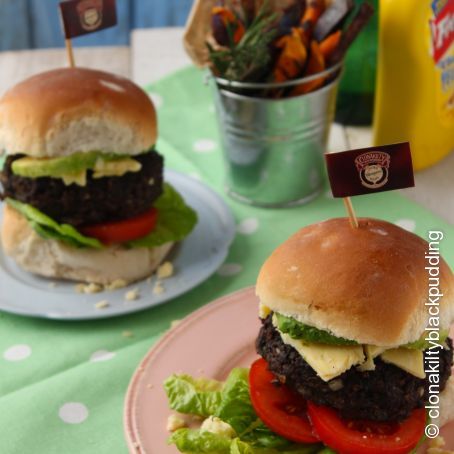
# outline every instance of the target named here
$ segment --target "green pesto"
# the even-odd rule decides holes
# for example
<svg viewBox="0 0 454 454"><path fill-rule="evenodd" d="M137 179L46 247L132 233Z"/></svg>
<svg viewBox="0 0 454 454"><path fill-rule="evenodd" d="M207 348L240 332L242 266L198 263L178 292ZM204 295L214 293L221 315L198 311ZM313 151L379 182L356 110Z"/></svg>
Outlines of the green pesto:
<svg viewBox="0 0 454 454"><path fill-rule="evenodd" d="M279 330L283 333L287 334L294 339L300 339L312 343L316 343L334 345L358 345L356 341L346 339L335 336L326 331L317 329L317 328L306 325L290 317L285 316L274 312L274 319Z"/></svg>

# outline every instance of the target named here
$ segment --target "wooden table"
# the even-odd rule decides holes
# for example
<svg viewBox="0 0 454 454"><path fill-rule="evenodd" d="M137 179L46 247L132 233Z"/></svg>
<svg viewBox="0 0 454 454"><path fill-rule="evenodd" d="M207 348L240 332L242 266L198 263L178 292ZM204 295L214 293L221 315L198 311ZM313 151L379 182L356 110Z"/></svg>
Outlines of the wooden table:
<svg viewBox="0 0 454 454"><path fill-rule="evenodd" d="M165 28L163 29L140 29L132 32L130 47L75 48L76 65L102 69L131 78L141 85L153 82L189 64L190 60L185 54L182 44L182 28ZM454 152L437 165L416 174L416 187L402 191L405 196L419 203L450 222L454 225ZM10 86L30 75L60 66L66 65L66 55L63 49L38 50L0 53L0 95ZM371 145L371 128L345 127L335 124L332 128L329 147L330 151L339 151L350 148L358 148Z"/></svg>

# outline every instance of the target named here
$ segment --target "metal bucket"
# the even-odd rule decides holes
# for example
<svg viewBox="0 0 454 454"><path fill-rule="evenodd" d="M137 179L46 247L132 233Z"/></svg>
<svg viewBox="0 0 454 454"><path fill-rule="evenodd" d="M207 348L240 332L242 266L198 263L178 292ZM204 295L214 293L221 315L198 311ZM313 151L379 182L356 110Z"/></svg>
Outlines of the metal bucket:
<svg viewBox="0 0 454 454"><path fill-rule="evenodd" d="M322 188L324 166L323 157L334 112L340 68L341 63L322 73L290 82L275 84L238 83L214 77L215 102L226 167L226 190L229 195L242 202L263 207L282 207L303 204L316 197ZM329 84L313 92L299 96L276 99L260 98L246 95L258 90L282 88L296 85L333 74L337 75ZM225 88L231 87L243 94L235 93Z"/></svg>

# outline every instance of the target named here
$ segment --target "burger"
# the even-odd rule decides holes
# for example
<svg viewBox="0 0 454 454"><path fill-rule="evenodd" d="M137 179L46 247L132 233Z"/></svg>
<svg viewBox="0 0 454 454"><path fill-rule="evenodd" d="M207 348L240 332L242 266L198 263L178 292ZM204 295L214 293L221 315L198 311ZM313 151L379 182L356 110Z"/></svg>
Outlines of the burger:
<svg viewBox="0 0 454 454"><path fill-rule="evenodd" d="M224 383L178 375L170 376L164 384L171 408L182 413L189 413L206 418L199 429L177 426L170 439L181 452L215 452L261 454L287 453L404 454L413 452L425 439L425 434L436 435L439 428L454 417L453 343L448 331L454 319L454 277L449 267L439 254L440 232L429 243L418 236L388 222L365 218L359 219L359 228L353 228L345 217L311 225L300 230L274 251L261 268L256 287L260 310L261 327L255 344L259 357L249 369L235 368Z"/></svg>
<svg viewBox="0 0 454 454"><path fill-rule="evenodd" d="M0 167L0 196L5 201L1 233L2 247L23 269L38 275L107 285L118 280L128 283L139 280L151 274L169 252L173 245L187 236L196 224L197 216L173 187L163 181L163 158L155 149L157 134L156 111L148 95L130 80L105 72L81 68L63 68L39 74L14 86L0 100L0 153L3 157Z"/></svg>
<svg viewBox="0 0 454 454"><path fill-rule="evenodd" d="M261 269L257 283L257 294L260 300L262 325L256 343L257 351L263 359L254 365L258 374L273 378L275 387L284 386L297 409L306 404L309 418L299 428L274 426L279 416L261 402L251 382L252 401L262 419L278 432L294 440L305 427L309 436L314 434L328 446L342 453L410 452L423 438L428 416L437 419L441 417L437 404L444 391L450 400L453 396L453 342L448 336L451 324L454 320L454 277L446 262L438 256L438 273L430 273L428 259L438 243L429 244L418 236L389 223L374 219L361 219L357 229L352 228L347 219L333 219L302 229L274 251ZM257 377L251 381L264 379Z"/></svg>

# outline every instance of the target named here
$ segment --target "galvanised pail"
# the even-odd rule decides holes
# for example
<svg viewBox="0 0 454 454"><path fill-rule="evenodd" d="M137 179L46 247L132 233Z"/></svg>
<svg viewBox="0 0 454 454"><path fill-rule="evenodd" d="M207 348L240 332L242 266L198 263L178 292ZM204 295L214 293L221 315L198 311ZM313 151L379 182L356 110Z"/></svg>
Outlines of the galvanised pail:
<svg viewBox="0 0 454 454"><path fill-rule="evenodd" d="M228 194L238 200L249 204L266 207L281 207L306 203L316 196L322 187L324 162L323 154L326 150L329 129L333 118L339 77L339 65L317 75L281 84L261 84L232 82L214 77L215 102L226 168L226 189ZM248 91L260 89L273 89L295 85L319 78L320 74L328 76L337 71L336 77L330 83L315 91L303 95L278 99L261 98L247 95ZM225 87L232 87L242 95L231 91Z"/></svg>

